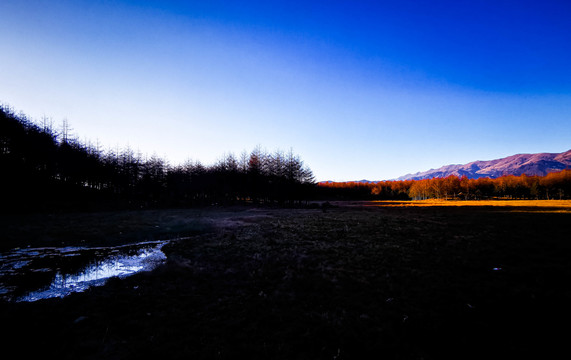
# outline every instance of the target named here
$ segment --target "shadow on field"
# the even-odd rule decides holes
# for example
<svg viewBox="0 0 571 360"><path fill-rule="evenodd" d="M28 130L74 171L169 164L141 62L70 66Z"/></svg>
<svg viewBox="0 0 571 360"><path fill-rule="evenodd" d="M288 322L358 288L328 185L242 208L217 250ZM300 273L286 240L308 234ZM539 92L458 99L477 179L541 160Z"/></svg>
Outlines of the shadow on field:
<svg viewBox="0 0 571 360"><path fill-rule="evenodd" d="M208 359L361 359L524 358L549 356L564 348L567 336L558 327L568 324L571 290L569 286L571 245L568 240L571 214L510 212L492 208L458 207L434 207L418 208L346 206L341 205L326 209L249 209L233 213L229 210L212 222L213 229L164 246L167 262L155 270L122 280L110 280L107 285L61 299L44 300L33 303L2 303L0 320L8 333L1 338L5 353L15 351L23 356L57 354L59 358L136 358L145 357Z"/></svg>

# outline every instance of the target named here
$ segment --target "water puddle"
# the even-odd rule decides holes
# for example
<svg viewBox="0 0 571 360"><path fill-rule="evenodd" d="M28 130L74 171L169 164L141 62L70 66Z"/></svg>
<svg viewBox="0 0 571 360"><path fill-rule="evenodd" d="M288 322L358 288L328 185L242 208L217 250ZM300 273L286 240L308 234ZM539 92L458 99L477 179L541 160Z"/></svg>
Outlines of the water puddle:
<svg viewBox="0 0 571 360"><path fill-rule="evenodd" d="M0 298L10 301L34 301L42 299L57 297L63 297L71 293L84 291L90 287L103 285L108 278L115 277L123 278L141 271L149 271L165 261L166 257L161 249L169 241L155 241L112 247L87 248L79 247L58 247L15 249L0 255Z"/></svg>

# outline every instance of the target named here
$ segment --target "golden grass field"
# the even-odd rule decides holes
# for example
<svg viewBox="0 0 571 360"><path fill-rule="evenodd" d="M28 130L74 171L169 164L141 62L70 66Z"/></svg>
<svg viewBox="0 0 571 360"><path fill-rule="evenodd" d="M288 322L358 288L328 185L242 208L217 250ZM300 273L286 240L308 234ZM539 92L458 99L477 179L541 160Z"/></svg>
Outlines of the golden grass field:
<svg viewBox="0 0 571 360"><path fill-rule="evenodd" d="M571 200L454 200L432 199L426 200L398 201L372 201L367 203L366 206L401 207L491 207L505 207L512 211L527 211L550 212L571 212Z"/></svg>

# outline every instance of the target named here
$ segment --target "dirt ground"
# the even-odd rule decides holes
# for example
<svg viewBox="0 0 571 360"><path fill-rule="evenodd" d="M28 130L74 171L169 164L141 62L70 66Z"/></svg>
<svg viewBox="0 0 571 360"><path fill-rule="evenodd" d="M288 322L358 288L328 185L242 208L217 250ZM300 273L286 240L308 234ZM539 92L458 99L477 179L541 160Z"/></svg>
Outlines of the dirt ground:
<svg viewBox="0 0 571 360"><path fill-rule="evenodd" d="M128 236L114 238L116 242L139 239L144 229L172 226L152 235L159 238L183 234L188 238L165 245L168 262L151 272L142 273L60 299L51 299L28 303L0 303L1 352L30 356L56 356L60 359L117 359L154 358L177 359L486 359L549 358L561 350L568 354L571 295L571 212L534 211L531 207L430 207L368 206L357 203L336 203L333 207L300 209L238 208L202 210L170 210L130 214L123 224ZM100 215L68 215L36 218L36 224L26 228L26 221L13 219L5 237L14 244L19 225L28 236L23 244L54 243L58 233L70 242L97 243L106 234L117 233L117 222ZM66 216L88 219L75 231L83 231L96 221L101 224L95 235L74 238L64 226ZM56 235L40 237L34 226Z"/></svg>

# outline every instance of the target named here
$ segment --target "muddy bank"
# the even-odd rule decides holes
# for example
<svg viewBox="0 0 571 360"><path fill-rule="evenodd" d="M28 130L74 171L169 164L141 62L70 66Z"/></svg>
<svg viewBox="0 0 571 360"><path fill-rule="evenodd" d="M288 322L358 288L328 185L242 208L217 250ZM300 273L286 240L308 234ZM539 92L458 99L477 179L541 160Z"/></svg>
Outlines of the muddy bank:
<svg viewBox="0 0 571 360"><path fill-rule="evenodd" d="M114 246L138 242L149 241L166 240L211 232L225 221L230 224L231 219L239 217L255 217L259 211L250 207L213 207L189 209L175 209L70 213L56 213L3 215L0 219L0 252L17 248L58 246L56 247L77 246L93 247L98 246Z"/></svg>
<svg viewBox="0 0 571 360"><path fill-rule="evenodd" d="M340 206L323 210L264 210L245 217L243 211L219 218L224 226L163 247L168 261L157 269L61 299L51 299L30 303L1 303L0 320L9 333L1 339L5 351L16 349L22 356L56 354L61 358L135 358L156 356L161 358L230 359L241 357L261 359L353 359L372 358L405 359L544 357L561 348L567 336L556 326L568 323L571 294L569 286L571 245L568 240L571 218L567 213L523 213L471 208L372 208Z"/></svg>

